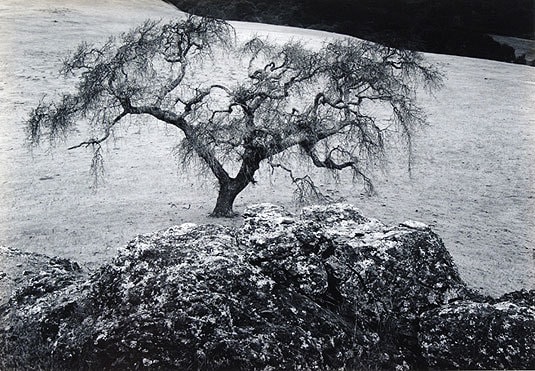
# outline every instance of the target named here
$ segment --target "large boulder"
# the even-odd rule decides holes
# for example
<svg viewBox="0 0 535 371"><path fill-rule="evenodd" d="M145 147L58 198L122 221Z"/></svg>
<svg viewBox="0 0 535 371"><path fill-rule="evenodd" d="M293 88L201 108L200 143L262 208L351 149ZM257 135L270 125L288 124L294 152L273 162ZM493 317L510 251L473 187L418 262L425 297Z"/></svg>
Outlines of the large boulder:
<svg viewBox="0 0 535 371"><path fill-rule="evenodd" d="M50 257L42 254L23 252L12 248L0 247L0 369L55 369L52 359L50 345L63 320L70 317L80 293L81 284L87 277L87 272L77 263L64 258Z"/></svg>
<svg viewBox="0 0 535 371"><path fill-rule="evenodd" d="M15 297L11 299L17 302L25 300L31 300L62 288L83 277L86 272L82 268L79 264L66 259L55 257L51 258L43 254L25 252L8 247L0 246L0 306L7 304L8 300L15 291L16 293Z"/></svg>
<svg viewBox="0 0 535 371"><path fill-rule="evenodd" d="M533 338L528 336L523 344L511 343L514 336L498 336L504 346L515 345L520 355L505 360L510 363L466 363L457 352L445 350L461 333L447 332L451 319L449 308L461 312L472 303L497 310L504 306L469 290L461 279L451 257L436 234L423 224L410 221L391 227L365 217L354 206L342 204L305 208L298 217L277 206L262 204L246 209L243 226L233 229L215 225L184 224L154 234L139 236L119 251L117 257L87 278L76 270L59 272L57 282L50 282L36 295L33 288L40 283L37 274L16 291L7 304L3 305L0 321L0 368L16 368L25 365L47 368L116 369L128 368L196 369L328 369L458 367L523 367L533 354ZM523 316L521 320L512 309L503 313L504 323L517 331L533 330L533 294L511 294L506 300L517 305ZM481 322L476 332L480 337L488 322ZM476 352L478 344L469 348Z"/></svg>
<svg viewBox="0 0 535 371"><path fill-rule="evenodd" d="M366 218L352 205L336 204L327 206L316 206L305 208L299 218L294 218L281 208L270 205L259 205L246 212L244 226L236 233L240 246L244 246L249 262L259 267L263 273L282 285L293 288L310 298L322 308L327 308L348 321L354 332L357 354L370 365L386 367L396 366L421 365L416 338L420 313L455 300L469 297L471 293L460 278L452 259L439 237L423 224L409 221L395 227L387 226L376 220Z"/></svg>
<svg viewBox="0 0 535 371"><path fill-rule="evenodd" d="M423 354L427 361L428 365L434 368L489 369L505 369L518 368L535 369L535 292L522 291L508 294L498 299L487 302L462 301L446 305L424 313L421 318L419 339Z"/></svg>

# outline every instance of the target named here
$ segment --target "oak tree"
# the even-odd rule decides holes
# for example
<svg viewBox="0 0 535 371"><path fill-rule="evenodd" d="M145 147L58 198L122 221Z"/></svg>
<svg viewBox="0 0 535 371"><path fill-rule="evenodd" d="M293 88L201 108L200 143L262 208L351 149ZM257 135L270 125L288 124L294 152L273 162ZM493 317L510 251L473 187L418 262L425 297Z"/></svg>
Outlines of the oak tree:
<svg viewBox="0 0 535 371"><path fill-rule="evenodd" d="M308 48L298 42L277 43L256 37L239 44L230 25L222 20L190 16L170 23L149 21L118 38L111 38L101 46L84 43L65 61L62 73L77 77L76 90L48 102L42 101L31 113L27 126L31 144L39 144L45 137L52 142L66 137L81 120L87 120L90 130L90 138L70 148L90 147L94 152L93 166L98 167L103 143L109 139L114 129L128 117L149 116L176 128L182 139L178 153L183 164L195 159L216 177L219 187L218 197L212 216L232 216L235 197L250 184L262 163L287 171L302 193L315 189L309 176L296 176L290 163L281 160L290 150L317 167L338 171L346 169L366 184L372 184L365 169L383 156L393 136L405 139L410 151L410 139L415 129L426 121L416 101L416 94L420 86L434 88L441 83L440 73L417 53L348 38L326 42L319 48ZM237 68L239 73L216 79L214 65L220 68Z"/></svg>

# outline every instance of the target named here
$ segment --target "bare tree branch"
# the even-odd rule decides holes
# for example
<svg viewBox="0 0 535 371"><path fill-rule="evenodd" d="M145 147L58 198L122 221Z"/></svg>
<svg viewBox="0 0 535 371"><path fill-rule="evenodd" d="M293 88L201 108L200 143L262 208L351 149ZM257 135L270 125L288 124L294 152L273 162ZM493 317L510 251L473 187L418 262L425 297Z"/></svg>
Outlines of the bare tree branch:
<svg viewBox="0 0 535 371"><path fill-rule="evenodd" d="M267 161L272 170L277 168L281 169L287 173L295 187L294 193L294 198L298 204L306 204L312 202L326 203L331 201L330 197L322 193L319 187L317 186L309 175L305 175L301 177L295 176L294 171L290 168L279 163L274 163L271 159Z"/></svg>
<svg viewBox="0 0 535 371"><path fill-rule="evenodd" d="M91 145L93 145L91 146L99 145L108 139L111 134L111 131L114 126L124 117L128 114L126 111L124 111L114 119L111 124L107 126L104 136L98 139L93 139L86 141L82 142L77 145L69 147L68 150L72 150L83 146L87 147Z"/></svg>
<svg viewBox="0 0 535 371"><path fill-rule="evenodd" d="M94 153L92 169L102 165L101 144L108 140L114 127L127 115L148 115L179 129L183 137L178 153L183 164L196 159L214 174L219 183L220 191L213 215L233 216L232 205L237 194L253 181L262 161L287 172L295 183L298 194L318 198L321 194L308 174L298 177L289 165L275 164L272 157L298 149L299 161L309 161L317 167L336 172L349 171L369 188L372 182L366 171L382 161L394 135L404 140L409 154L409 170L412 159L412 135L426 120L416 101L416 93L421 85L432 89L440 86L441 75L434 67L427 64L419 54L350 39L331 41L318 50L306 49L299 41L280 44L255 38L240 47L235 45L231 27L225 21L189 16L183 19L168 23L148 21L119 38L111 38L100 47L84 43L65 62L62 73L78 77L76 91L49 103L42 101L31 113L27 125L28 138L31 144L39 144L42 138L48 138L51 144L65 138L78 121L85 120L102 135L69 148L92 147ZM230 62L221 63L221 68L245 68L246 76L227 82L203 78L223 54ZM227 79L231 80L235 75L229 69Z"/></svg>

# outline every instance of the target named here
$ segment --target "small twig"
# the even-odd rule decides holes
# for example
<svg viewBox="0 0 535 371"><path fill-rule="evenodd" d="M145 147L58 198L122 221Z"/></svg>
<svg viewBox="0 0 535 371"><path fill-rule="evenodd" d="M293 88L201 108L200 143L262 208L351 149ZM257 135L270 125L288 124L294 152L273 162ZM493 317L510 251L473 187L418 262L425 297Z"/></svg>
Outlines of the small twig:
<svg viewBox="0 0 535 371"><path fill-rule="evenodd" d="M124 111L114 119L114 120L106 129L105 135L102 137L98 139L93 139L86 141L80 143L74 146L68 148L68 150L72 150L83 146L87 147L91 145L93 146L95 145L99 145L103 142L108 139L111 134L111 130L114 125L118 122L125 116L128 114L126 111Z"/></svg>
<svg viewBox="0 0 535 371"><path fill-rule="evenodd" d="M299 204L307 203L311 200L315 200L319 202L329 202L330 200L329 196L323 194L320 190L315 184L311 177L308 175L301 177L296 177L291 169L279 163L275 163L270 159L268 159L268 163L272 168L273 172L275 168L279 168L287 172L296 188L294 192L294 197Z"/></svg>

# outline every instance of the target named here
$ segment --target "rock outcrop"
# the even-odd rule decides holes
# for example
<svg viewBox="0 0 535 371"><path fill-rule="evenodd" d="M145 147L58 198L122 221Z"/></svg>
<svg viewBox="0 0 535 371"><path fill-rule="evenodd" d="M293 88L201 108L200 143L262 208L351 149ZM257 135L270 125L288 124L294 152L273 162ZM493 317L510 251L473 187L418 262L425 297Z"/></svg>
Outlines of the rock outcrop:
<svg viewBox="0 0 535 371"><path fill-rule="evenodd" d="M246 209L243 227L231 229L216 225L185 224L149 235L138 236L119 252L117 257L87 278L71 263L63 260L55 281L47 274L36 274L17 290L2 308L0 323L0 366L15 368L24 364L46 368L117 369L157 368L164 369L337 369L386 368L390 369L431 368L534 368L535 292L516 292L499 299L485 298L467 288L439 237L423 224L409 221L393 227L365 217L354 207L340 204L305 208L297 217L276 206L264 204Z"/></svg>
<svg viewBox="0 0 535 371"><path fill-rule="evenodd" d="M0 246L0 306L4 306L8 301L12 293L16 291L16 298L11 299L19 301L28 296L35 298L57 290L70 284L84 277L84 272L78 263L56 257L52 258L42 254L24 252L11 248Z"/></svg>
<svg viewBox="0 0 535 371"><path fill-rule="evenodd" d="M420 322L419 342L424 356L428 365L434 368L487 369L535 368L535 292L520 291L513 295L507 294L498 299L485 302L464 301L447 305L422 314Z"/></svg>

